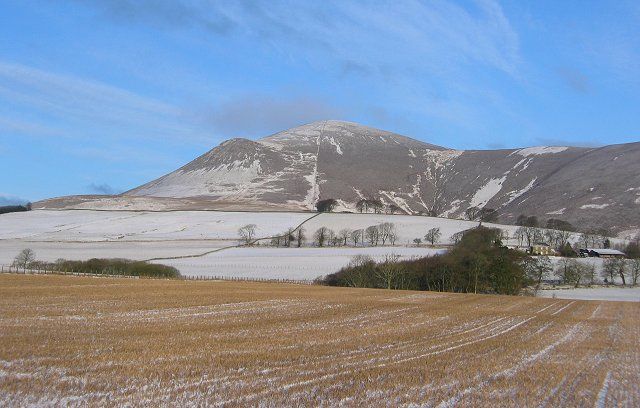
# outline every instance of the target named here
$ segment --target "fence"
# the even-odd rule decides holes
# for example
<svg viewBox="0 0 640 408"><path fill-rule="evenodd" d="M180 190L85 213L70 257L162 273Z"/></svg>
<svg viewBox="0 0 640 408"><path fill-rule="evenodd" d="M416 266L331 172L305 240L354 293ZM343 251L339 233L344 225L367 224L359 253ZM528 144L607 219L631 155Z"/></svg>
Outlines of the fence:
<svg viewBox="0 0 640 408"><path fill-rule="evenodd" d="M182 279L185 280L210 280L231 281L254 282L278 283L301 284L306 285L310 285L315 284L313 280L284 279L270 278L247 277L227 276L217 276L199 275L194 276L183 276Z"/></svg>
<svg viewBox="0 0 640 408"><path fill-rule="evenodd" d="M0 273L42 275L57 275L76 276L99 277L121 278L142 279L169 279L160 277L146 277L127 275L119 275L96 273L86 273L41 269L21 268L14 266L0 265ZM184 280L197 281L227 281L250 282L281 283L296 284L311 285L315 282L311 280L283 279L248 277L226 276L217 276L200 275L196 276L182 276L178 279Z"/></svg>

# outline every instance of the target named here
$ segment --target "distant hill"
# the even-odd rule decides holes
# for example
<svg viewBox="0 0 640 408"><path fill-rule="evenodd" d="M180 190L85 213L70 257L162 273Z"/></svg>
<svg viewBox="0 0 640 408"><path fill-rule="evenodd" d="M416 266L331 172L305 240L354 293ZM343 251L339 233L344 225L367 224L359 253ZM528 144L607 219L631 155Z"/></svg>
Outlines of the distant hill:
<svg viewBox="0 0 640 408"><path fill-rule="evenodd" d="M254 141L246 139L228 140L177 170L123 194L120 198L155 197L188 199L192 201L251 208L311 210L319 199L333 198L339 201L338 210L354 210L356 202L364 198L378 200L387 205L394 204L404 212L411 214L422 213L461 219L468 207L495 208L501 222L511 223L520 214L535 215L540 219L559 218L581 227L606 227L617 233L632 232L640 227L640 142L594 148L548 146L495 150L455 150L426 143L393 133L343 121L320 121L294 128Z"/></svg>

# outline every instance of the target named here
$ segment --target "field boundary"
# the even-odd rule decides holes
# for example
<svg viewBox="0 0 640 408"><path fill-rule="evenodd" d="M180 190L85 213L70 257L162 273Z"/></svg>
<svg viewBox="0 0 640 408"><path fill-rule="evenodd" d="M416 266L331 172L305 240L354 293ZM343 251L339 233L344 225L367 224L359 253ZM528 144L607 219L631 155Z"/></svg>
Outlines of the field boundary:
<svg viewBox="0 0 640 408"><path fill-rule="evenodd" d="M180 280L191 281L223 281L246 282L277 283L309 285L314 285L314 280L299 279L267 278L228 276L199 275L191 276L181 276L177 278L172 278L149 276L141 276L117 274L87 273L41 269L21 268L9 265L0 265L0 274L33 275L54 275L73 276L94 277L117 278L140 279Z"/></svg>
<svg viewBox="0 0 640 408"><path fill-rule="evenodd" d="M143 260L143 262L159 261L164 260L184 259L191 258L203 257L207 255L229 249L245 247L250 247L257 243L261 241L284 237L286 233L284 234L271 236L267 237L257 238L249 243L241 243L234 245L218 248L203 253L188 255L184 255L172 257L161 257L151 258ZM304 220L294 228L291 232L295 232L305 225L304 224L316 217L317 217L324 213L319 212Z"/></svg>

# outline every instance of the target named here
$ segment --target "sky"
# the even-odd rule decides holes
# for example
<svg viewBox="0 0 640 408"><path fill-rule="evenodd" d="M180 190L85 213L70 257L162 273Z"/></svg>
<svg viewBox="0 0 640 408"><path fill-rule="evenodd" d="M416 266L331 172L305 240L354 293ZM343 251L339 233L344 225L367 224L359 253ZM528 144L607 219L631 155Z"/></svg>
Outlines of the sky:
<svg viewBox="0 0 640 408"><path fill-rule="evenodd" d="M75 194L111 194L125 191L172 171L233 136L255 139L299 125L323 119L348 120L398 133L431 143L457 149L494 149L541 145L595 146L640 141L640 4L637 0L589 1L402 0L351 1L99 0L1 0L0 5L0 204Z"/></svg>

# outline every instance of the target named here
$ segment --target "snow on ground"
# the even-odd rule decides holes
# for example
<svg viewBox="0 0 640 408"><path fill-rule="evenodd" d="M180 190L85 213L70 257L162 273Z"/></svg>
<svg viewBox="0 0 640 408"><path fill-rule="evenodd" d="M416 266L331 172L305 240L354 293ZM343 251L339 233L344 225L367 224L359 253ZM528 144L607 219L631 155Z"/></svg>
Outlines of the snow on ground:
<svg viewBox="0 0 640 408"><path fill-rule="evenodd" d="M412 244L415 238L423 239L428 230L432 228L440 228L442 236L439 243L450 244L452 235L458 232L478 226L478 222L432 217L400 215L325 213L304 224L308 235L320 227L325 226L337 232L344 228L353 229L362 229L385 222L390 222L395 224L398 236L397 244ZM502 228L508 231L511 236L516 229L516 226L489 224L484 225Z"/></svg>
<svg viewBox="0 0 640 408"><path fill-rule="evenodd" d="M604 204L586 204L581 206L580 208L583 209L603 209L609 206L611 204L606 203Z"/></svg>
<svg viewBox="0 0 640 408"><path fill-rule="evenodd" d="M76 260L87 260L93 258L122 258L134 260L144 260L154 258L180 256L191 254L201 254L219 248L228 246L233 243L226 241L203 241L199 240L177 241L96 242L66 242L44 241L10 240L0 240L0 265L9 266L15 257L21 250L28 248L34 251L37 260L51 262L60 258Z"/></svg>
<svg viewBox="0 0 640 408"><path fill-rule="evenodd" d="M539 297L566 299L591 300L629 301L640 302L640 287L629 288L621 287L599 287L595 288L562 289L542 290L537 293Z"/></svg>
<svg viewBox="0 0 640 408"><path fill-rule="evenodd" d="M537 147L532 147L520 149L513 152L512 154L516 153L524 157L547 154L553 154L562 152L568 149L568 147L554 146L539 146Z"/></svg>
<svg viewBox="0 0 640 408"><path fill-rule="evenodd" d="M140 260L162 257L173 257L200 254L237 243L237 231L241 226L252 223L257 225L257 237L266 237L279 234L313 216L313 213L265 213L202 211L141 212L131 211L35 210L30 212L6 214L0 218L0 264L9 265L20 250L30 248L34 250L38 260L51 261L61 258L82 260L97 257L117 257ZM430 254L433 250L412 247L340 248L297 248L278 249L258 247L227 250L206 256L160 262L175 265L186 275L213 275L308 279L334 272L348 263L353 255L364 253L382 259L386 254L395 253L406 257ZM423 237L430 228L440 227L442 232L441 242L448 243L452 234L476 226L474 222L427 217L374 214L331 214L320 214L305 225L306 235L310 241L314 231L323 225L337 231L343 228L356 229L387 222L395 222L398 234L397 245L411 244L414 238Z"/></svg>
<svg viewBox="0 0 640 408"><path fill-rule="evenodd" d="M506 175L500 178L491 179L482 187L478 190L476 192L472 198L470 204L471 207L484 207L501 189L503 184L507 177Z"/></svg>
<svg viewBox="0 0 640 408"><path fill-rule="evenodd" d="M36 210L28 212L5 214L0 219L0 240L19 238L33 240L62 241L90 241L173 240L196 239L233 240L237 239L237 230L245 224L257 224L256 236L269 236L286 231L290 227L294 227L314 214L307 213L291 213L195 211L151 212L69 210L65 211Z"/></svg>
<svg viewBox="0 0 640 408"><path fill-rule="evenodd" d="M195 197L203 195L224 196L233 195L238 192L238 185L243 186L252 185L254 180L258 178L262 173L259 160L255 160L249 163L238 160L232 163L221 165L212 169L203 168L191 171L178 170L165 176L159 181L142 188L134 194L141 195L165 197ZM207 181L215 180L215 184ZM207 186L204 190L202 185Z"/></svg>
<svg viewBox="0 0 640 408"><path fill-rule="evenodd" d="M257 224L257 237L268 237L282 233L315 215L314 213L191 211L152 212L66 210L36 210L29 212L0 215L0 264L9 265L20 250L30 248L34 250L38 260L53 261L59 258L84 260L95 257L105 258L118 257L139 260L164 257L191 256L238 244L237 229L246 224ZM323 213L304 224L308 246L316 229L325 226L337 232L343 229L362 229L385 222L395 223L398 238L395 247L325 249L319 248L290 248L278 250L262 247L226 250L207 256L160 262L175 265L185 274L204 275L229 275L280 278L311 278L335 271L346 264L353 254L368 253L381 258L392 251L404 256L424 255L428 249L412 247L414 238L423 238L430 228L440 228L442 235L440 244L449 244L453 234L477 226L478 222L419 216L371 214ZM492 224L485 225L504 229L512 236L517 227ZM602 262L591 258L582 262Z"/></svg>
<svg viewBox="0 0 640 408"><path fill-rule="evenodd" d="M351 248L248 248L244 247L224 250L199 258L191 258L172 260L163 260L158 262L176 267L180 270L183 275L192 276L213 276L311 280L320 276L336 272L342 267L347 265L354 255L368 255L379 261L392 254L399 255L403 259L433 255L445 250L439 249L408 247L373 247Z"/></svg>

